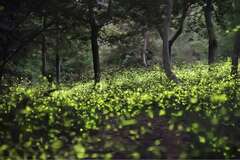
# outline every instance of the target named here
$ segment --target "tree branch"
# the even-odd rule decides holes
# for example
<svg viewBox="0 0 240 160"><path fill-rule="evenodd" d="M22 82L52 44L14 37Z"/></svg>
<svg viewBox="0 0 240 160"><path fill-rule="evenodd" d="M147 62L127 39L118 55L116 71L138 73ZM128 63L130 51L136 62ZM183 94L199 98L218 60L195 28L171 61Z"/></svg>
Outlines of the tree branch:
<svg viewBox="0 0 240 160"><path fill-rule="evenodd" d="M30 37L26 38L28 39L24 41L12 52L9 52L8 56L5 58L4 59L0 66L0 69L4 68L4 67L9 61L11 59L27 45L33 41L33 39L34 39L45 31L45 30L46 29L54 24L54 21L50 22L52 23L47 24L44 30L43 28L33 31L35 32L28 36Z"/></svg>
<svg viewBox="0 0 240 160"><path fill-rule="evenodd" d="M186 2L185 0L184 3L184 7L182 11L182 14L181 19L179 24L179 28L178 29L173 36L169 41L169 46L171 47L178 38L182 33L183 32L184 24L187 14L189 7L189 6Z"/></svg>

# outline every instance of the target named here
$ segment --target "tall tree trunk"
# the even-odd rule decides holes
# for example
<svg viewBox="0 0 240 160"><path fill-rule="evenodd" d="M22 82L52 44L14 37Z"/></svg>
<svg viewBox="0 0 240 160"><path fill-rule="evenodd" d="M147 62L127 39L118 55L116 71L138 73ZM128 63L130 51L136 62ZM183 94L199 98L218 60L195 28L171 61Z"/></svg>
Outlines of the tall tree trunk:
<svg viewBox="0 0 240 160"><path fill-rule="evenodd" d="M5 65L0 65L0 83L2 83L3 76L3 72ZM0 54L2 54L1 52Z"/></svg>
<svg viewBox="0 0 240 160"><path fill-rule="evenodd" d="M205 6L204 10L205 14L206 25L208 32L209 45L208 54L208 64L210 65L214 63L217 49L217 41L214 29L214 26L212 20L212 15L213 7L212 0L205 0Z"/></svg>
<svg viewBox="0 0 240 160"><path fill-rule="evenodd" d="M59 53L56 53L56 67L55 65L56 69L56 82L59 84L61 80L60 77L61 77L60 73L61 75L61 64L60 57Z"/></svg>
<svg viewBox="0 0 240 160"><path fill-rule="evenodd" d="M60 31L59 28L57 32L56 43L56 52L55 63L56 77L56 82L59 84L61 80L60 77L61 79L61 61L59 52L60 48Z"/></svg>
<svg viewBox="0 0 240 160"><path fill-rule="evenodd" d="M42 35L42 74L43 76L47 76L47 69L46 62L47 64L46 60L47 62L46 49L46 39L44 35Z"/></svg>
<svg viewBox="0 0 240 160"><path fill-rule="evenodd" d="M98 38L99 32L99 28L96 21L94 13L92 4L90 2L89 7L89 21L91 29L91 41L92 51L93 63L94 73L94 77L95 83L99 83L101 78L100 68L100 64L99 49Z"/></svg>
<svg viewBox="0 0 240 160"><path fill-rule="evenodd" d="M169 54L169 34L170 28L171 16L173 4L173 0L165 0L166 5L164 15L165 13L163 24L163 30L160 29L159 31L162 36L163 44L162 59L163 57L163 67L168 78L172 80L177 82L178 81L176 76L174 74L171 69L171 64Z"/></svg>
<svg viewBox="0 0 240 160"><path fill-rule="evenodd" d="M0 68L0 92L1 94L1 90L3 83L2 85L3 77L3 68Z"/></svg>
<svg viewBox="0 0 240 160"><path fill-rule="evenodd" d="M240 32L238 31L235 36L234 49L232 56L232 73L234 76L237 75L238 71L238 64L239 64L238 60L240 53Z"/></svg>
<svg viewBox="0 0 240 160"><path fill-rule="evenodd" d="M47 66L46 66L47 64L46 60L47 62L47 57L46 53L47 55L46 51L47 53L46 42L46 38L43 32L42 35L42 74L43 76L47 76ZM43 22L42 26L43 24L43 29L45 29L46 23L46 17L44 14L43 18Z"/></svg>
<svg viewBox="0 0 240 160"><path fill-rule="evenodd" d="M141 56L142 60L143 66L146 67L148 66L147 62L147 58L146 55L148 50L149 38L149 33L150 32L146 31L144 33L144 44L142 54Z"/></svg>
<svg viewBox="0 0 240 160"><path fill-rule="evenodd" d="M8 53L8 47L4 46L2 50L1 49L2 52L0 54L1 55L0 59L1 57L0 62L0 83L1 81L4 77L4 71L6 64L7 66L8 60L6 55L6 57L3 55L7 53L8 56L10 53Z"/></svg>

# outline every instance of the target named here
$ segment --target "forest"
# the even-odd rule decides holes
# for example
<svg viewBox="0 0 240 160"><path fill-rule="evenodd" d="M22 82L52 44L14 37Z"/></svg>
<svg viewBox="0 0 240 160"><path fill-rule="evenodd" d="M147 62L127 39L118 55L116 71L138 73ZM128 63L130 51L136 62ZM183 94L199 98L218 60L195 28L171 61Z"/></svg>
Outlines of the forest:
<svg viewBox="0 0 240 160"><path fill-rule="evenodd" d="M238 61L240 54L240 0L37 0L0 0L0 160L15 160L35 159L44 160L57 159L198 159L240 159L240 82Z"/></svg>

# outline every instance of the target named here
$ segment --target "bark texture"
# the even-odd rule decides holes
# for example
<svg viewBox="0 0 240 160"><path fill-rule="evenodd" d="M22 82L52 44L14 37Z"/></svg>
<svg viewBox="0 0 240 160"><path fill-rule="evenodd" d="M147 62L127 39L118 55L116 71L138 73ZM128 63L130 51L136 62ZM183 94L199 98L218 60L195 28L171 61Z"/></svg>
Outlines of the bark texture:
<svg viewBox="0 0 240 160"><path fill-rule="evenodd" d="M212 21L213 15L212 17L212 12L214 8L213 7L212 0L205 0L205 6L204 10L205 14L206 25L208 33L209 44L208 55L208 64L210 65L214 63L217 50L217 41L215 33L214 26Z"/></svg>
<svg viewBox="0 0 240 160"><path fill-rule="evenodd" d="M144 67L147 67L148 66L147 59L148 46L149 42L149 33L150 32L146 31L144 33L144 44L142 53L141 58L142 56L142 62Z"/></svg>
<svg viewBox="0 0 240 160"><path fill-rule="evenodd" d="M60 52L59 54L60 48L60 30L58 30L56 42L56 58L55 56L56 60L55 58L56 64L55 63L56 74L56 82L59 84L61 81L61 67Z"/></svg>
<svg viewBox="0 0 240 160"><path fill-rule="evenodd" d="M166 4L164 11L165 16L164 17L163 26L163 30L159 30L160 34L161 36L162 34L163 46L163 50L162 54L163 62L163 67L168 78L176 82L178 81L177 77L175 75L172 71L171 69L171 65L169 53L169 34L170 28L171 16L173 4L173 0L165 0L165 4Z"/></svg>
<svg viewBox="0 0 240 160"><path fill-rule="evenodd" d="M232 73L233 75L237 75L238 71L238 66L239 62L238 61L240 53L240 31L238 31L235 36L234 49L232 56Z"/></svg>
<svg viewBox="0 0 240 160"><path fill-rule="evenodd" d="M46 42L46 38L43 32L42 37L42 50L41 48L42 52L42 74L43 76L47 76L47 49ZM47 17L43 16L43 22L42 26L43 24L43 29L45 29L46 23L46 18Z"/></svg>
<svg viewBox="0 0 240 160"><path fill-rule="evenodd" d="M93 61L94 75L94 79L95 83L99 83L101 78L100 65L99 47L98 41L99 29L99 28L96 21L94 13L92 4L90 2L89 7L89 21L91 29L91 39L92 53Z"/></svg>

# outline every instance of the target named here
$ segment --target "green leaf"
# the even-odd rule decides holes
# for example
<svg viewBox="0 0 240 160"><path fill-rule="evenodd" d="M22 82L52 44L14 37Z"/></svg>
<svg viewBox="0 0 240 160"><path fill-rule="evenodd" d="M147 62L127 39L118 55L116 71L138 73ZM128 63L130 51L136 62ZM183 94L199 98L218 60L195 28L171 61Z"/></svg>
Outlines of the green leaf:
<svg viewBox="0 0 240 160"><path fill-rule="evenodd" d="M84 147L80 144L78 144L73 147L73 148L76 154L77 158L81 159L86 157L85 151L86 152Z"/></svg>
<svg viewBox="0 0 240 160"><path fill-rule="evenodd" d="M206 140L205 137L201 136L199 136L199 142L204 144L205 142L206 144Z"/></svg>

